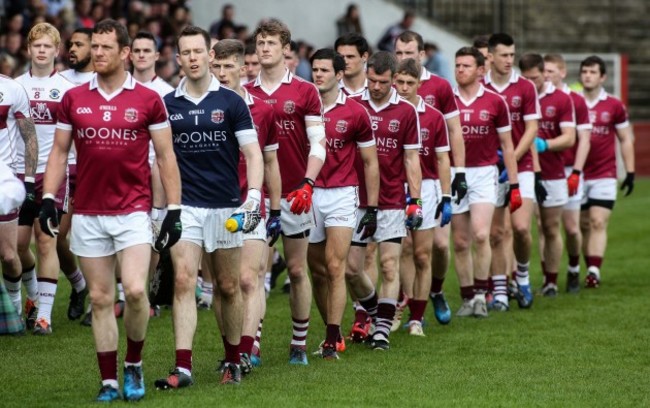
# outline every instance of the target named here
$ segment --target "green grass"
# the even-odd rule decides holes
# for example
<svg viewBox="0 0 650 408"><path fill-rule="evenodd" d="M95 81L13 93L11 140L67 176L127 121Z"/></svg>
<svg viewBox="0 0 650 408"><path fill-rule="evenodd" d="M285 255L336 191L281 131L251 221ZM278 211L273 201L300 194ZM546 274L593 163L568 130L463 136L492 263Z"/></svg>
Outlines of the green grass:
<svg viewBox="0 0 650 408"><path fill-rule="evenodd" d="M161 318L151 320L144 354L147 395L139 407L240 406L487 406L650 406L650 327L649 320L650 266L647 211L650 206L650 180L640 180L634 194L617 202L609 227L609 245L603 269L603 285L597 290L583 290L576 297L564 294L564 276L561 276L561 294L556 300L537 297L531 310L523 311L514 306L510 312L502 314L493 313L485 320L454 318L451 324L443 327L434 322L430 304L427 310L426 338L412 338L403 332L392 334L390 352L372 352L359 345L351 345L338 362L326 362L313 357L308 367L288 366L287 361L291 329L287 297L277 287L269 299L262 346L263 366L244 379L241 387L219 386L215 366L224 353L211 312L200 312L194 355L195 386L175 392L157 392L152 385L154 380L166 374L174 362L170 310L164 310ZM62 276L54 312L54 335L46 338L31 336L0 338L0 403L1 407L71 406L90 405L99 387L99 378L91 331L65 317L69 287ZM313 350L324 336L324 328L314 307L308 347ZM455 273L451 270L445 288L454 311L460 304ZM533 283L539 286L541 279L536 250L532 260ZM343 324L346 330L350 327L352 314L350 307ZM122 333L120 354L123 359L125 341Z"/></svg>

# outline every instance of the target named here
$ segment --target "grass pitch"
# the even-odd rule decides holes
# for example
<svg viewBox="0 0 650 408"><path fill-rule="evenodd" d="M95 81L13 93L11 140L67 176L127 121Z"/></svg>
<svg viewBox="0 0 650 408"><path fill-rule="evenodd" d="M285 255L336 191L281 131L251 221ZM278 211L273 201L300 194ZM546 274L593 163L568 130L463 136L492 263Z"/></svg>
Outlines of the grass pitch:
<svg viewBox="0 0 650 408"><path fill-rule="evenodd" d="M144 352L144 368L147 394L139 407L250 406L406 406L650 406L650 324L648 319L650 286L649 223L647 216L650 205L650 180L640 180L633 195L619 198L610 222L608 247L602 271L602 286L596 290L583 290L577 295L565 295L565 276L560 275L560 296L555 299L536 298L532 310L519 310L514 303L508 313L492 313L488 319L454 318L449 326L440 326L435 321L430 303L426 315L425 338L410 337L404 330L392 334L390 352L368 351L363 345L350 345L338 362L326 362L312 355L308 367L289 366L287 362L291 328L287 296L277 287L270 295L264 327L262 350L263 365L243 380L241 387L220 386L215 367L224 354L212 312L201 311L194 347L194 386L183 390L163 392L154 389L153 380L165 376L175 362L170 310L163 310L162 316L151 320ZM66 309L70 286L62 275L54 309L54 335L47 337L0 337L0 405L4 407L73 406L96 405L93 400L99 388L99 377L91 330L66 319ZM314 306L307 347L313 352L324 335L324 327ZM455 273L451 270L444 288L453 311L461 305ZM536 249L531 262L533 284L538 288L542 280ZM352 313L349 304L343 328L349 330ZM125 340L121 323L120 359L124 357Z"/></svg>

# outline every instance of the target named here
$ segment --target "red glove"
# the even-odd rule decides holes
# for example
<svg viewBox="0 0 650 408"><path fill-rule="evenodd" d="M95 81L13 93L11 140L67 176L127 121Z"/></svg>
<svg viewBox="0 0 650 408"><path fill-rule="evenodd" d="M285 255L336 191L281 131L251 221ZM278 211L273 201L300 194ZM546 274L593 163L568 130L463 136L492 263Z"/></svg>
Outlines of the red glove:
<svg viewBox="0 0 650 408"><path fill-rule="evenodd" d="M312 202L312 198L314 181L306 177L298 188L287 195L286 200L289 202L293 201L290 208L291 212L298 215L309 212L311 208Z"/></svg>
<svg viewBox="0 0 650 408"><path fill-rule="evenodd" d="M522 206L522 199L518 183L515 184L511 184L508 195L509 197L509 204L510 212L513 213Z"/></svg>
<svg viewBox="0 0 650 408"><path fill-rule="evenodd" d="M574 169L567 179L567 181L569 196L573 196L577 194L579 186L581 172L578 170Z"/></svg>

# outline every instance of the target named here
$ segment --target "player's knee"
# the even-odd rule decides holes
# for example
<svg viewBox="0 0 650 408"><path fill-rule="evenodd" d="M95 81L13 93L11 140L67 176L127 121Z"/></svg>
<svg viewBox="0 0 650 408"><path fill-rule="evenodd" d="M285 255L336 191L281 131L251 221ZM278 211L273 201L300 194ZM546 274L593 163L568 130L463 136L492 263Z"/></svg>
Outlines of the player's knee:
<svg viewBox="0 0 650 408"><path fill-rule="evenodd" d="M418 270L422 270L429 269L431 265L431 253L428 249L417 249L414 257L415 265Z"/></svg>
<svg viewBox="0 0 650 408"><path fill-rule="evenodd" d="M601 231L605 229L606 227L606 223L603 218L595 217L591 217L589 221L589 226L591 230L596 231Z"/></svg>
<svg viewBox="0 0 650 408"><path fill-rule="evenodd" d="M524 239L530 234L530 226L525 224L513 224L513 231L514 237L519 240Z"/></svg>
<svg viewBox="0 0 650 408"><path fill-rule="evenodd" d="M45 234L41 234L37 237L36 244L37 250L40 256L46 255L56 250L55 239Z"/></svg>
<svg viewBox="0 0 650 408"><path fill-rule="evenodd" d="M301 279L305 277L305 268L304 263L300 262L293 262L289 264L288 263L287 269L289 278L293 281L294 280L296 280Z"/></svg>
<svg viewBox="0 0 650 408"><path fill-rule="evenodd" d="M95 288L90 288L89 295L91 304L93 309L100 310L108 308L113 309L113 297L107 294L110 292L104 288Z"/></svg>
<svg viewBox="0 0 650 408"><path fill-rule="evenodd" d="M505 237L505 229L502 227L495 227L497 228L492 228L489 239L490 239L490 243L493 248L498 247L503 244Z"/></svg>
<svg viewBox="0 0 650 408"><path fill-rule="evenodd" d="M251 273L241 274L240 281L240 285L242 293L248 295L254 294L256 292L257 288L258 279L256 274Z"/></svg>
<svg viewBox="0 0 650 408"><path fill-rule="evenodd" d="M146 285L142 284L133 284L128 287L124 288L125 297L127 303L132 304L136 304L141 302L147 298L146 289Z"/></svg>
<svg viewBox="0 0 650 408"><path fill-rule="evenodd" d="M5 264L12 264L16 261L17 257L17 253L14 249L9 246L4 246L0 247L0 260Z"/></svg>
<svg viewBox="0 0 650 408"><path fill-rule="evenodd" d="M398 265L398 261L397 257L390 256L380 258L380 263L383 276L385 277L388 275L396 275Z"/></svg>
<svg viewBox="0 0 650 408"><path fill-rule="evenodd" d="M191 292L194 292L196 284L196 279L192 277L192 275L188 269L183 268L179 268L175 271L174 282L174 291L180 294Z"/></svg>
<svg viewBox="0 0 650 408"><path fill-rule="evenodd" d="M223 299L229 299L233 298L236 294L239 287L239 281L234 277L222 277L218 279L218 285L219 293Z"/></svg>
<svg viewBox="0 0 650 408"><path fill-rule="evenodd" d="M477 231L475 232L474 233L474 242L478 245L482 245L489 242L490 237L490 233L487 231Z"/></svg>
<svg viewBox="0 0 650 408"><path fill-rule="evenodd" d="M456 253L468 251L470 246L469 240L465 237L455 237L454 240L454 250Z"/></svg>

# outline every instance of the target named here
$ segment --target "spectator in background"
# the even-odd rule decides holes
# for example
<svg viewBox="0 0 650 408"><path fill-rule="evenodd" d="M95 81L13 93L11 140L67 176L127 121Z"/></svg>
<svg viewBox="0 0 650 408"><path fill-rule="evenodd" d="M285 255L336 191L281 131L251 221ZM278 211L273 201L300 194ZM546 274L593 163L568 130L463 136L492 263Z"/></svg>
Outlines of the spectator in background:
<svg viewBox="0 0 650 408"><path fill-rule="evenodd" d="M474 48L478 49L485 58L485 72L490 71L490 62L487 57L488 53L488 45L489 35L479 35L474 38L473 45Z"/></svg>
<svg viewBox="0 0 650 408"><path fill-rule="evenodd" d="M234 6L231 4L225 4L222 9L222 15L221 20L214 22L210 27L209 32L211 37L220 39L225 38L233 38L231 37L224 37L220 36L222 30L222 26L227 25L232 27L233 33L235 28L234 17Z"/></svg>
<svg viewBox="0 0 650 408"><path fill-rule="evenodd" d="M415 14L413 11L407 10L404 15L402 21L396 24L389 27L381 38L378 43L378 49L383 51L387 51L393 53L394 51L395 42L398 36L403 32L410 29L414 22L415 18Z"/></svg>
<svg viewBox="0 0 650 408"><path fill-rule="evenodd" d="M346 14L339 18L336 23L337 25L338 37L342 36L349 33L357 33L363 36L363 31L361 26L360 15L358 7L356 4L351 3L348 6Z"/></svg>
<svg viewBox="0 0 650 408"><path fill-rule="evenodd" d="M23 37L21 33L17 32L11 32L7 34L4 49L3 47L3 52L8 54L14 57L16 61L16 65L14 70L14 74L17 75L22 74L26 70L28 58L27 52L26 48L23 43Z"/></svg>
<svg viewBox="0 0 650 408"><path fill-rule="evenodd" d="M295 41L291 40L290 42L290 46L289 50L285 54L285 63L287 68L292 74L296 75L296 69L298 65L299 61L298 50L298 45Z"/></svg>
<svg viewBox="0 0 650 408"><path fill-rule="evenodd" d="M309 59L313 51L313 47L307 43L303 41L298 41L298 64L295 73L300 77L308 81L312 82L312 69L310 64Z"/></svg>
<svg viewBox="0 0 650 408"><path fill-rule="evenodd" d="M5 53L0 53L0 75L2 75L13 78L15 76L14 73L16 69L17 65L16 59L10 55Z"/></svg>
<svg viewBox="0 0 650 408"><path fill-rule="evenodd" d="M424 46L426 57L425 68L429 71L451 82L452 80L452 76L449 70L449 64L444 58L436 44L428 42L425 42Z"/></svg>
<svg viewBox="0 0 650 408"><path fill-rule="evenodd" d="M92 0L75 0L75 6L76 22L75 24L76 28L82 27L89 28L94 28L95 22L92 18L91 14L92 8Z"/></svg>

